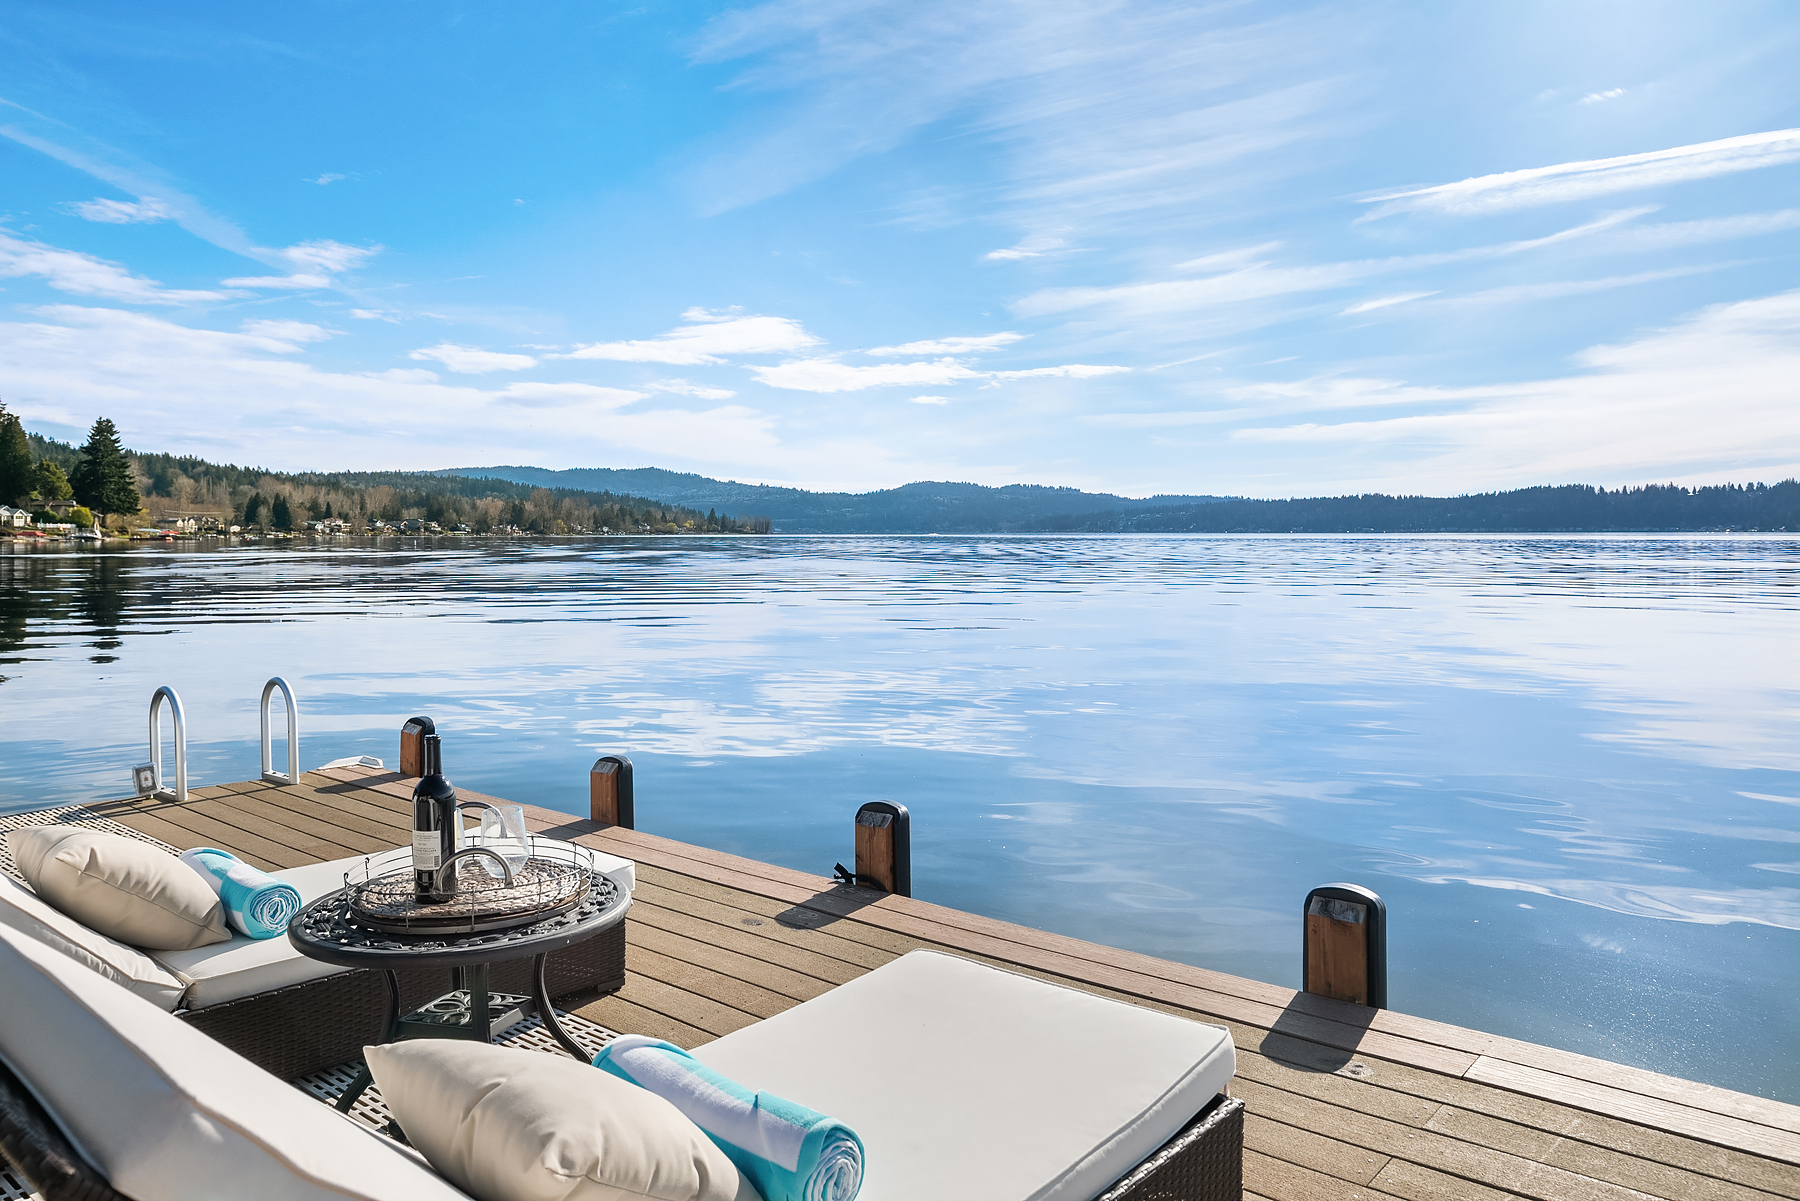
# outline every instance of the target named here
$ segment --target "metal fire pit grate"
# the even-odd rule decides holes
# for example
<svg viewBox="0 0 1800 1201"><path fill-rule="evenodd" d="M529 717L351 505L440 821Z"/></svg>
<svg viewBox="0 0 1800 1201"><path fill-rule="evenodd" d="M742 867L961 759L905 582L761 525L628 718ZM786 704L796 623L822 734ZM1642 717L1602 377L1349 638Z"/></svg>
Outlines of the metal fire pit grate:
<svg viewBox="0 0 1800 1201"><path fill-rule="evenodd" d="M575 909L587 895L590 885L590 869L574 861L549 858L535 853L515 871L512 885L504 883L495 864L490 875L479 858L461 861L454 894L442 903L419 899L414 892L414 873L410 867L381 874L363 882L349 884L349 908L358 922L381 932L419 935L492 932L531 924Z"/></svg>

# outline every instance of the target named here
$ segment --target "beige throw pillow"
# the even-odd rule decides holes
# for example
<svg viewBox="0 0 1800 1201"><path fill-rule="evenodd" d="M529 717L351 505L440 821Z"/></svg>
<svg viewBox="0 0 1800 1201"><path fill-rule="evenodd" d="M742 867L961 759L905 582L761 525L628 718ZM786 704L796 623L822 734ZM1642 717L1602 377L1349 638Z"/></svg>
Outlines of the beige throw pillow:
<svg viewBox="0 0 1800 1201"><path fill-rule="evenodd" d="M54 825L12 830L6 835L16 865L36 893L51 905L100 933L131 945L158 950L179 950L226 941L231 936L219 898L196 871L171 854L136 839L76 826Z"/></svg>
<svg viewBox="0 0 1800 1201"><path fill-rule="evenodd" d="M759 1201L757 1193L715 1143L665 1099L609 1074L558 1055L458 1040L424 1039L365 1048L365 1056L380 1092L410 1142L445 1177L480 1201Z"/></svg>
<svg viewBox="0 0 1800 1201"><path fill-rule="evenodd" d="M5 876L0 876L0 924L41 941L167 1011L173 1011L181 1005L190 981L175 974L142 951L102 935L51 906L26 887Z"/></svg>

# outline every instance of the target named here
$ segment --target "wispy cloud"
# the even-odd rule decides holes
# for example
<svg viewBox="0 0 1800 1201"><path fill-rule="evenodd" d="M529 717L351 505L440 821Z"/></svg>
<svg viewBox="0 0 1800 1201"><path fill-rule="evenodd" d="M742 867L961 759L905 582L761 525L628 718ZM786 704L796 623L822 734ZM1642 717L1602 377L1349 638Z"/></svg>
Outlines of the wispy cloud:
<svg viewBox="0 0 1800 1201"><path fill-rule="evenodd" d="M0 232L0 277L40 276L52 287L67 293L145 304L178 305L226 299L227 294L215 291L167 289L156 281L132 274L124 266L92 256Z"/></svg>
<svg viewBox="0 0 1800 1201"><path fill-rule="evenodd" d="M759 382L777 388L818 393L837 393L892 386L940 386L979 380L990 384L1031 378L1058 377L1082 379L1126 372L1128 367L1075 364L1021 370L988 372L977 370L952 358L903 364L893 363L857 367L827 358L813 358L751 368Z"/></svg>
<svg viewBox="0 0 1800 1201"><path fill-rule="evenodd" d="M1194 223L1197 200L1304 170L1304 157L1286 153L1345 130L1345 89L1328 57L1358 37L1353 20L1317 10L1255 22L1230 6L1139 4L1080 5L1004 0L975 5L945 0L820 0L805 5L770 3L729 10L710 22L694 53L699 62L744 64L733 90L771 95L752 125L728 131L689 174L701 210L712 214L761 200L824 176L858 158L887 151L928 127L943 125L979 142L994 182L932 206L941 222L997 209L1017 216L1024 228L1089 229L1127 219ZM989 257L999 261L1045 253L1028 240Z"/></svg>
<svg viewBox="0 0 1800 1201"><path fill-rule="evenodd" d="M136 202L121 201L112 199L97 198L89 201L70 202L62 206L67 212L92 222L114 224L154 223L172 219L175 214L169 206L159 199L149 198Z"/></svg>
<svg viewBox="0 0 1800 1201"><path fill-rule="evenodd" d="M947 338L906 343L898 345L877 347L863 352L873 357L898 357L920 355L952 355L973 354L996 350L1025 339L1027 335L1011 332L1002 332L991 335Z"/></svg>
<svg viewBox="0 0 1800 1201"><path fill-rule="evenodd" d="M1355 381L1357 406L1428 402L1433 411L1382 418L1242 428L1232 435L1239 444L1335 447L1344 456L1379 447L1391 481L1400 470L1413 487L1491 488L1550 481L1632 482L1700 474L1792 474L1800 441L1800 406L1794 403L1794 381L1800 378L1800 291L1707 308L1680 323L1625 343L1593 347L1576 357L1582 372L1565 376L1475 387L1422 389L1387 381ZM1260 395L1302 407L1315 399L1328 406L1351 382L1340 379L1242 389L1240 399L1253 404ZM1369 487L1386 481L1364 478Z"/></svg>
<svg viewBox="0 0 1800 1201"><path fill-rule="evenodd" d="M1457 263L1511 256L1591 236L1629 222L1652 209L1640 208L1608 214L1598 219L1542 237L1441 252L1301 266L1279 266L1267 259L1247 261L1241 252L1227 252L1180 264L1180 268L1231 267L1213 274L1130 284L1044 289L1026 296L1011 307L1021 316L1036 316L1106 306L1137 314L1178 311L1235 304L1272 297L1338 289L1380 276Z"/></svg>
<svg viewBox="0 0 1800 1201"><path fill-rule="evenodd" d="M154 315L114 308L62 305L39 309L31 321L0 321L0 386L11 407L22 407L39 419L86 427L96 412L116 413L133 444L179 445L218 457L235 456L243 445L267 441L267 415L279 413L281 467L299 470L324 462L379 468L428 468L476 454L519 455L574 466L621 454L667 461L745 462L748 457L780 457L772 418L744 406L719 406L704 411L632 409L637 393L582 384L513 383L496 390L439 381L432 372L416 368L354 374L320 370L294 354L326 332L302 323L253 323L239 333L193 328ZM396 440L394 415L423 412L433 415L433 438Z"/></svg>
<svg viewBox="0 0 1800 1201"><path fill-rule="evenodd" d="M672 378L652 381L644 386L655 392L692 396L700 399L721 400L729 399L737 395L733 390L693 383L687 380L678 378Z"/></svg>
<svg viewBox="0 0 1800 1201"><path fill-rule="evenodd" d="M949 404L949 397L936 395L922 395L909 398L908 403L931 406L944 406Z"/></svg>
<svg viewBox="0 0 1800 1201"><path fill-rule="evenodd" d="M791 353L818 345L822 340L805 330L799 321L781 317L749 316L694 308L682 314L686 324L652 339L598 343L581 346L569 353L550 357L569 359L658 363L679 366L724 364L727 356Z"/></svg>
<svg viewBox="0 0 1800 1201"><path fill-rule="evenodd" d="M1615 99L1625 95L1626 89L1617 87L1603 91L1590 92L1582 97L1580 103L1587 104L1601 103Z"/></svg>
<svg viewBox="0 0 1800 1201"><path fill-rule="evenodd" d="M1027 237L1011 247L996 249L981 256L983 261L1004 262L1044 257L1064 249L1068 244L1064 239L1044 236Z"/></svg>
<svg viewBox="0 0 1800 1201"><path fill-rule="evenodd" d="M533 408L566 408L572 406L595 407L612 410L645 398L644 392L578 383L519 382L508 386L495 395L507 404Z"/></svg>
<svg viewBox="0 0 1800 1201"><path fill-rule="evenodd" d="M1437 295L1437 291L1418 291L1381 297L1361 302L1344 309L1339 315L1349 316L1403 304L1426 297Z"/></svg>
<svg viewBox="0 0 1800 1201"><path fill-rule="evenodd" d="M333 183L341 181L347 178L346 174L336 173L323 173L316 177L307 179L303 181L320 186L327 186Z"/></svg>
<svg viewBox="0 0 1800 1201"><path fill-rule="evenodd" d="M537 366L537 360L530 355L490 351L448 343L442 343L436 346L412 351L409 357L415 360L436 360L452 371L463 374L482 374L497 371L515 371Z"/></svg>
<svg viewBox="0 0 1800 1201"><path fill-rule="evenodd" d="M397 318L383 311L360 308L352 308L349 316L361 320L379 320L397 324Z"/></svg>
<svg viewBox="0 0 1800 1201"><path fill-rule="evenodd" d="M297 274L285 276L257 276L235 277L220 281L225 287L289 290L308 290L329 288L332 282L329 276L315 274Z"/></svg>
<svg viewBox="0 0 1800 1201"><path fill-rule="evenodd" d="M331 274L337 274L355 270L380 251L380 247L357 247L326 239L317 239L299 243L281 250L279 254L300 269L312 269Z"/></svg>
<svg viewBox="0 0 1800 1201"><path fill-rule="evenodd" d="M1471 178L1461 182L1371 196L1365 202L1378 206L1358 220L1372 220L1400 212L1433 212L1467 216L1577 200L1779 165L1800 159L1800 129L1785 129L1747 135L1653 152L1567 163Z"/></svg>

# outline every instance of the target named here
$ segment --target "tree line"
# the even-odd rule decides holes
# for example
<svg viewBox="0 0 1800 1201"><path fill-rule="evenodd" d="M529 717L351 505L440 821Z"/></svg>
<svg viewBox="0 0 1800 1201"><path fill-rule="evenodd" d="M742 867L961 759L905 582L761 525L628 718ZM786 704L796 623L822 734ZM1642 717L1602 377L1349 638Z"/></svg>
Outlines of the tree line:
<svg viewBox="0 0 1800 1201"><path fill-rule="evenodd" d="M1095 512L1042 518L1030 527L1037 532L1249 533L1436 532L1635 532L1733 530L1800 531L1800 483L1790 479L1776 484L1718 485L1688 488L1672 484L1608 489L1583 485L1547 486L1446 498L1376 494L1283 500L1233 499L1198 505L1163 506L1125 512Z"/></svg>
<svg viewBox="0 0 1800 1201"><path fill-rule="evenodd" d="M274 531L299 530L311 522L341 523L352 532L416 522L477 533L767 533L767 518L736 518L620 493L536 487L497 480L392 472L334 473L284 473L207 461L197 457L125 450L111 421L99 418L81 448L23 431L16 417L0 409L0 501L13 489L26 504L73 499L103 516L192 517L203 522ZM65 493L50 496L42 484L54 473L63 476Z"/></svg>

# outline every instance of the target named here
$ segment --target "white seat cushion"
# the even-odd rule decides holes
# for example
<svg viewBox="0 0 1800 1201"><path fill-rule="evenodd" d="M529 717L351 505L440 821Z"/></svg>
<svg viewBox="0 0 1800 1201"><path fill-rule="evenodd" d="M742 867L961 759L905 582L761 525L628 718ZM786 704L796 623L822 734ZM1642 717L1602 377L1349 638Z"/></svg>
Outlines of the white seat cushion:
<svg viewBox="0 0 1800 1201"><path fill-rule="evenodd" d="M49 905L27 888L4 876L0 876L0 923L39 940L169 1012L179 1007L188 982L166 969L145 952L102 935Z"/></svg>
<svg viewBox="0 0 1800 1201"><path fill-rule="evenodd" d="M46 946L7 928L0 933L0 1058L33 1089L80 1150L123 1193L139 1201L334 1201L468 1201L465 1196L435 1174L419 1158L272 1076L185 1023Z"/></svg>
<svg viewBox="0 0 1800 1201"><path fill-rule="evenodd" d="M1236 1067L1228 1031L921 949L794 1008L692 1050L694 1057L749 1088L766 1090L848 1122L866 1144L866 1169L860 1201L1090 1201L1170 1139L1226 1087Z"/></svg>
<svg viewBox="0 0 1800 1201"><path fill-rule="evenodd" d="M256 940L235 934L229 941L180 951L152 953L159 963L191 981L182 1003L189 1009L202 1009L349 970L303 956L285 937ZM400 847L367 856L357 856L277 871L272 874L296 887L304 904L344 887L346 873L356 880L363 879L365 867L373 875L403 867L410 863L411 847ZM599 870L628 892L636 885L633 862L583 847L576 847Z"/></svg>

